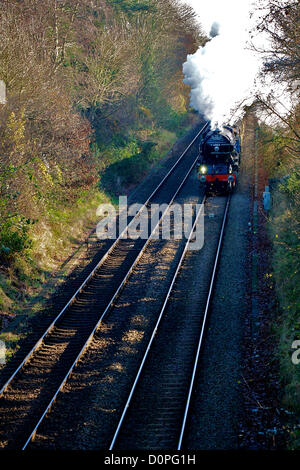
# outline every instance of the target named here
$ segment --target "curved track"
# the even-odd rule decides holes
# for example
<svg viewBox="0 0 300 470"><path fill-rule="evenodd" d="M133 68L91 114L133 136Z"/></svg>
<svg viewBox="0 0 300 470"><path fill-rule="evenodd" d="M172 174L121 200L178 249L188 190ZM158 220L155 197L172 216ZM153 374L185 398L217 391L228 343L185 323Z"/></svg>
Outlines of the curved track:
<svg viewBox="0 0 300 470"><path fill-rule="evenodd" d="M0 436L2 448L20 448L25 449L34 437L39 426L51 408L77 363L82 357L98 327L120 293L131 273L152 236L145 240L134 240L122 239L126 229L114 243L72 297L26 357L0 390L0 413L1 427ZM184 158L191 147L206 127L206 123L148 199L142 209L148 211L150 203L166 203L170 205L184 184L195 163L195 157ZM129 225L133 222L135 218L131 218ZM136 217L142 213L141 209Z"/></svg>
<svg viewBox="0 0 300 470"><path fill-rule="evenodd" d="M169 290L164 302L147 348L110 445L110 450L116 449L121 450L137 449L142 450L149 449L153 450L182 449L184 442L184 436L187 431L189 413L200 355L204 342L209 310L212 298L216 274L230 201L230 195L225 204L223 216L220 225L219 237L215 252L212 257L212 268L209 281L207 285L205 306L202 313L192 308L189 315L180 315L180 303L176 298L182 295L176 293L176 282L179 271L185 267L185 257L189 241L180 259Z"/></svg>

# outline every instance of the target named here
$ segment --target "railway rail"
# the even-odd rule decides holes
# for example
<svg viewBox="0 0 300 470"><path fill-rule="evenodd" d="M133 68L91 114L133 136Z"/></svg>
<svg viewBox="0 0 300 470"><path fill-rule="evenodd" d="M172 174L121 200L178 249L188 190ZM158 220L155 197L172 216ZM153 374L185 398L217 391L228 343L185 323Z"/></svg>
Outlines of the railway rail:
<svg viewBox="0 0 300 470"><path fill-rule="evenodd" d="M2 426L0 434L1 446L5 448L19 448L26 449L28 445L35 437L37 431L46 416L50 411L57 397L76 366L83 356L99 326L119 295L148 244L151 236L146 240L129 240L123 238L125 232L145 207L148 211L150 203L167 202L169 207L183 186L194 167L196 161L194 158L184 159L189 150L208 125L205 124L150 196L137 214L129 222L127 226L57 316L25 358L1 388L0 393L0 415ZM165 213L160 218L153 232L162 219ZM177 187L176 191L171 189Z"/></svg>
<svg viewBox="0 0 300 470"><path fill-rule="evenodd" d="M176 342L182 342L181 346L174 349L172 339L172 330L176 328L174 324L174 312L167 317L168 304L172 303L171 297L179 273L182 268L193 231L192 229L184 250L178 264L168 292L160 312L150 340L136 376L110 445L109 450L147 449L156 450L175 448L182 450L184 442L184 437L188 427L188 418L196 379L200 356L204 343L210 307L222 245L231 196L229 195L226 201L210 278L208 286L206 302L202 317L196 311L185 319L185 333L181 335L176 332ZM160 333L159 327L165 317L165 324ZM170 353L161 354L162 350L170 349ZM161 359L164 354L168 359ZM178 315L175 321L179 321Z"/></svg>

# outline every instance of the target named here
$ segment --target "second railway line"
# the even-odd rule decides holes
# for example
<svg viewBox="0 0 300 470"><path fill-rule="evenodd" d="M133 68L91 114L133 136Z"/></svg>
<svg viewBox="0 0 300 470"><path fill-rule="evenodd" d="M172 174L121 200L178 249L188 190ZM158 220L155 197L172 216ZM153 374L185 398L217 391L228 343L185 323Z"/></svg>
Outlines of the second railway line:
<svg viewBox="0 0 300 470"><path fill-rule="evenodd" d="M184 292L191 280L189 270L195 259L192 252L181 258L167 296L160 311L160 315L149 344L110 446L110 450L123 450L135 448L141 450L158 450L173 449L182 450L184 436L187 431L190 407L195 384L200 354L202 352L218 262L221 251L230 198L225 201L222 197L216 202L214 209L218 223L212 224L205 233L212 238L200 255L195 255L203 270L202 277L198 279L200 294L189 299L190 309L183 308L185 297ZM179 270L185 271L178 276Z"/></svg>
<svg viewBox="0 0 300 470"><path fill-rule="evenodd" d="M99 320L100 312L109 308L109 298L113 299L119 288L113 293L111 285L122 287L122 283L126 278L120 266L133 266L137 253L136 249L137 241L133 251L131 241L126 240L121 247L117 247L117 262L106 257L100 267L107 267L107 274L101 275L99 279L97 272L91 278L91 282L83 287L83 292L79 291L79 296L66 309L58 320L42 338L39 346L34 350L14 376L2 387L1 411L3 427L2 432L2 447L15 448L21 447L25 429L32 428L33 433L23 445L25 448L35 433L35 427L45 415L49 406L55 398L56 384L63 383L69 377L65 375L65 371L74 364L74 358L84 342L84 338L88 338L93 325ZM192 169L194 161L190 158L185 165ZM178 164L176 179L184 171ZM165 194L156 200L165 202L169 195ZM151 202L155 201L156 191L151 196ZM116 277L112 283L114 268ZM167 191L161 184L158 188ZM102 296L98 295L100 285ZM175 176L170 171L170 179ZM170 186L174 186L174 180Z"/></svg>
<svg viewBox="0 0 300 470"><path fill-rule="evenodd" d="M150 264L147 256L134 274L122 296L90 347L85 361L80 364L64 390L64 395L57 404L54 412L40 429L36 440L30 448L80 448L123 450L129 449L150 450L176 449L179 444L180 430L188 427L183 422L185 408L191 381L196 352L201 330L204 326L203 319L209 308L213 283L212 274L216 272L216 253L222 242L221 228L225 223L226 197L207 201L207 212L214 212L215 218L207 217L206 232L210 241L201 252L201 257L195 252L190 252L183 258L178 278L170 285L181 257L174 257L170 268L172 257L165 259L171 243L158 254L157 240L148 255L152 260ZM136 374L140 367L164 301L166 304L151 347L136 388L132 389ZM196 269L199 276L195 281L198 293L187 303L186 291L191 288L190 270ZM145 289L146 298L139 300L140 282L147 282L149 278L154 289ZM131 392L133 396L124 419L120 421L122 411ZM159 285L162 281L162 273L168 269L163 289ZM169 301L166 296L169 287L171 287ZM157 263L153 262L153 252L157 257ZM158 271L151 275L153 268ZM80 425L84 419L85 426Z"/></svg>

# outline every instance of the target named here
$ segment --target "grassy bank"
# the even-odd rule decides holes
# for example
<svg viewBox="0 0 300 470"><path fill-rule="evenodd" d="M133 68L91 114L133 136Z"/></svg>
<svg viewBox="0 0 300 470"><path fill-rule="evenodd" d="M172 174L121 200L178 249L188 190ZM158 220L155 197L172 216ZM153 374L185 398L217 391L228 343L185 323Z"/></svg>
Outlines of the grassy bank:
<svg viewBox="0 0 300 470"><path fill-rule="evenodd" d="M298 162L284 155L282 148L274 148L274 139L271 133L264 130L260 134L260 153L265 169L271 178L272 206L267 226L269 235L272 245L272 264L273 272L268 275L273 277L278 309L274 330L276 349L274 353L278 356L280 367L279 375L282 387L282 406L286 413L287 417L292 417L288 422L289 434L290 438L288 444L290 449L300 449L300 430L294 426L294 419L299 423L300 415L300 364L294 364L291 357L296 350L292 348L293 343L300 340L300 246L299 242L300 232L300 167Z"/></svg>
<svg viewBox="0 0 300 470"><path fill-rule="evenodd" d="M0 306L2 325L3 329L0 335L0 339L6 342L9 358L18 348L18 343L21 337L28 334L27 320L44 309L47 301L68 275L74 265L66 261L84 245L84 241L95 227L97 222L96 211L98 205L105 202L116 203L120 194L129 194L132 189L139 184L151 169L155 165L168 154L176 140L190 128L196 116L192 114L186 121L186 127L181 127L172 132L165 129L144 129L126 136L119 136L106 145L93 145L92 150L96 156L101 154L101 164L98 168L98 177L95 185L89 189L78 191L75 199L72 204L58 205L53 204L47 211L48 217L30 227L29 235L32 242L31 246L15 258L12 262L1 268L0 273Z"/></svg>
<svg viewBox="0 0 300 470"><path fill-rule="evenodd" d="M300 417L300 365L292 363L292 354L295 350L291 348L294 341L300 340L300 258L299 231L299 197L300 181L299 174L295 169L289 176L277 182L273 191L273 206L269 223L269 233L273 246L273 271L276 293L279 303L278 319L274 329L279 342L280 375L283 388L283 405L286 410ZM292 429L290 447L300 449L300 430Z"/></svg>
<svg viewBox="0 0 300 470"><path fill-rule="evenodd" d="M144 130L139 132L124 139L117 145L112 145L102 150L106 160L110 162L101 173L100 178L100 187L113 198L117 195L128 191L132 187L139 183L152 166L160 160L162 156L166 154L178 138L176 132L172 132L164 129L156 130Z"/></svg>
<svg viewBox="0 0 300 470"><path fill-rule="evenodd" d="M68 275L74 266L73 262L68 264L68 258L80 250L82 243L96 223L96 209L100 203L109 201L108 196L95 187L87 194L82 194L72 206L57 210L52 212L50 217L35 225L29 234L32 241L30 248L15 257L13 261L6 265L1 265L0 276L0 326L2 330L0 337L5 342L8 349L8 358L16 350L19 338L29 333L27 326L27 320L43 309L47 301Z"/></svg>
<svg viewBox="0 0 300 470"><path fill-rule="evenodd" d="M45 297L40 293L56 271L62 271L62 279L68 271L70 263L66 261L96 225L96 208L100 202L115 201L118 194L128 193L171 146L183 129L190 124L189 99L190 88L183 83L182 65L188 55L193 53L208 40L202 32L193 9L176 0L122 1L81 2L75 1L61 2L51 1L46 4L33 0L9 1L3 3L0 18L0 79L6 95L0 106L0 293L1 323L22 316L35 297Z"/></svg>

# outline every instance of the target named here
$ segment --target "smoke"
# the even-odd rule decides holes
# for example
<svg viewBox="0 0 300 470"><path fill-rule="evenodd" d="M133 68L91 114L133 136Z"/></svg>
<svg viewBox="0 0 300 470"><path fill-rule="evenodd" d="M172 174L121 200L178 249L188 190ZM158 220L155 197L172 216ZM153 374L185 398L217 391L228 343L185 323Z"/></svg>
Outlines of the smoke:
<svg viewBox="0 0 300 470"><path fill-rule="evenodd" d="M213 38L219 35L220 26L218 22L214 22L211 27L210 32L209 34L211 38Z"/></svg>
<svg viewBox="0 0 300 470"><path fill-rule="evenodd" d="M249 35L246 25L249 19L249 9L245 3L239 1L231 0L235 6L235 17L222 9L222 20L210 22L210 39L204 47L200 47L195 54L187 56L187 60L183 65L184 83L190 86L190 105L214 124L220 125L231 120L232 110L236 108L239 103L245 100L244 104L251 102L251 91L254 84L254 80L259 68L258 60L252 52L247 49L246 45ZM208 0L211 4L210 10L212 14L214 0Z"/></svg>
<svg viewBox="0 0 300 470"><path fill-rule="evenodd" d="M199 55L204 55L206 52L205 48L201 48L196 54L187 56L187 61L183 65L183 71L185 78L183 82L191 87L190 98L190 106L204 115L207 119L211 119L213 112L214 106L214 102L211 96L205 92L205 88L203 86L203 82L205 85L205 80L207 79L208 71L202 70L198 67L199 63L204 62L202 57L199 57Z"/></svg>

